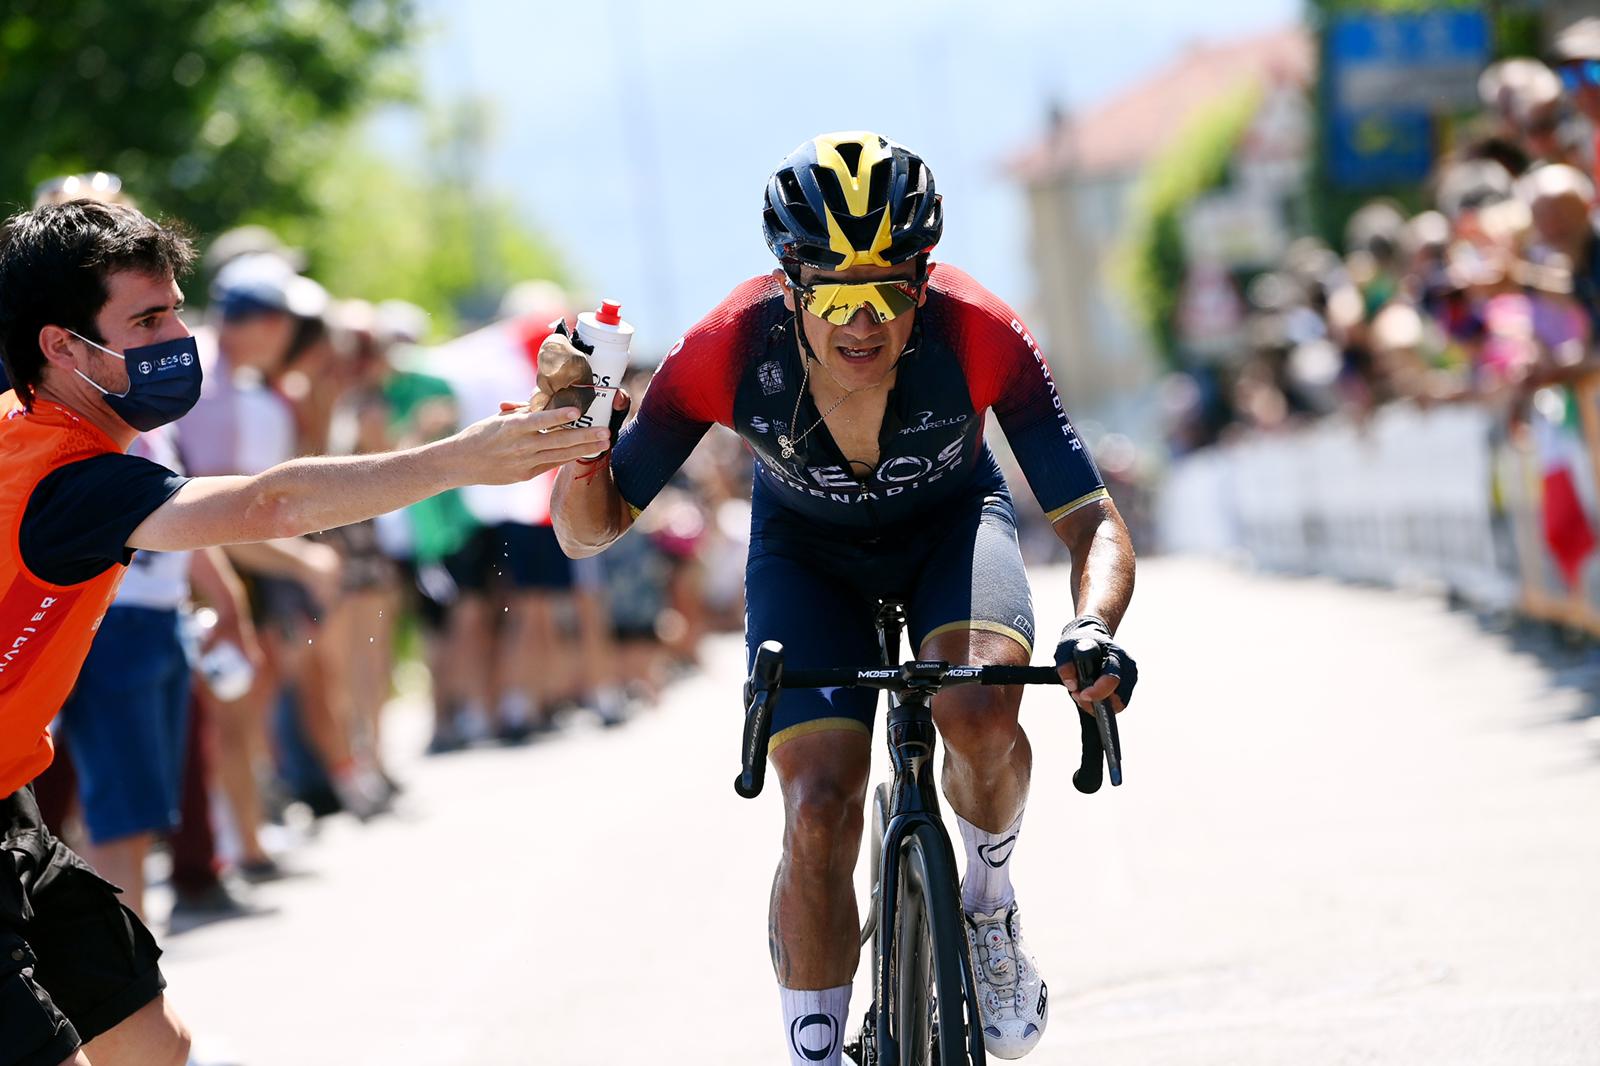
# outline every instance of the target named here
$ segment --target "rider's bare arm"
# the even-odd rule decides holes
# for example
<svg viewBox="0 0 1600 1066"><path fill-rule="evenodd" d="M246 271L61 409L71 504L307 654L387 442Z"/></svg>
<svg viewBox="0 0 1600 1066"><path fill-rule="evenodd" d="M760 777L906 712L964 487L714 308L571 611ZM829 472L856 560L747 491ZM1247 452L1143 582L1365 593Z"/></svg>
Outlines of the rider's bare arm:
<svg viewBox="0 0 1600 1066"><path fill-rule="evenodd" d="M1107 498L1087 505L1060 518L1054 527L1058 537L1070 552L1076 610L1077 614L1093 614L1104 619L1114 635L1132 597L1135 575L1135 555L1128 531L1113 501Z"/></svg>
<svg viewBox="0 0 1600 1066"><path fill-rule="evenodd" d="M1131 599L1135 576L1135 555L1129 534L1113 501L1107 497L1078 508L1060 517L1053 525L1057 535L1070 552L1075 609L1079 616L1090 614L1100 617L1114 635ZM1079 703L1087 706L1094 701L1111 698L1118 688L1118 678L1108 675L1076 695Z"/></svg>
<svg viewBox="0 0 1600 1066"><path fill-rule="evenodd" d="M622 536L633 523L633 512L617 490L609 461L591 465L573 463L563 467L554 486L551 503L552 524L560 546L570 558L582 558L597 554Z"/></svg>

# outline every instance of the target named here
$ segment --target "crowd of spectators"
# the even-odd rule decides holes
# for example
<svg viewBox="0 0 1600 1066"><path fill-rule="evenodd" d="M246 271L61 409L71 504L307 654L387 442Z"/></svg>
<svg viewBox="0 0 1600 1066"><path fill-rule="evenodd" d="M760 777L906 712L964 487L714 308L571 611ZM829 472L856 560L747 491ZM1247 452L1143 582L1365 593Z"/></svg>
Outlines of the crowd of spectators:
<svg viewBox="0 0 1600 1066"><path fill-rule="evenodd" d="M392 810L404 786L388 761L400 742L384 731L397 691L430 705L429 755L554 740L585 720L612 727L654 703L671 679L694 666L705 634L742 627L742 543L748 539L747 457L732 439L713 435L622 544L599 558L572 562L559 550L549 523L553 472L525 484L450 491L402 511L320 535L190 553L137 553L55 730L60 757L36 785L47 817L143 913L147 862L155 849L170 852L171 932L270 906L267 884L301 869L287 824L342 813L366 821ZM306 273L303 257L264 228L231 229L211 242L189 290L205 310L188 313L206 375L200 403L175 425L142 436L135 448L173 469L196 475L253 474L299 455L369 453L436 440L533 392L537 349L553 322L577 311L553 282L525 282L507 292L498 319L454 340L435 337L427 313L408 302L336 299ZM35 192L38 202L126 196L115 176L95 173L49 181ZM641 365L626 382L635 397L643 393L650 371Z"/></svg>
<svg viewBox="0 0 1600 1066"><path fill-rule="evenodd" d="M1426 404L1471 399L1503 408L1513 420L1539 387L1571 381L1596 364L1594 342L1600 335L1600 244L1595 211L1596 146L1600 143L1600 18L1587 18L1565 29L1554 41L1553 66L1525 56L1498 61L1483 72L1478 85L1484 108L1452 150L1440 158L1428 186L1429 209L1409 214L1394 200L1373 200L1354 213L1345 228L1343 253L1309 236L1293 243L1277 268L1252 278L1245 293L1248 309L1240 358L1213 373L1173 377L1165 395L1170 444L1179 454L1249 430L1267 430L1336 412L1360 418L1388 400L1406 399Z"/></svg>

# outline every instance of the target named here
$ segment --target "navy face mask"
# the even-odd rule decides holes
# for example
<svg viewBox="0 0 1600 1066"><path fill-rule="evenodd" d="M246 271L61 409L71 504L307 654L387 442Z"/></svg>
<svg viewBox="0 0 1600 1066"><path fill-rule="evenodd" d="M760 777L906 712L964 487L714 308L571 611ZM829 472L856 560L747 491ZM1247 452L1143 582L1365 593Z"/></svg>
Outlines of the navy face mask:
<svg viewBox="0 0 1600 1066"><path fill-rule="evenodd" d="M131 427L143 433L179 419L195 405L201 393L202 373L195 338L191 336L116 352L68 330L81 341L125 362L129 380L129 389L121 394L110 393L80 371L75 372L104 395L108 406Z"/></svg>

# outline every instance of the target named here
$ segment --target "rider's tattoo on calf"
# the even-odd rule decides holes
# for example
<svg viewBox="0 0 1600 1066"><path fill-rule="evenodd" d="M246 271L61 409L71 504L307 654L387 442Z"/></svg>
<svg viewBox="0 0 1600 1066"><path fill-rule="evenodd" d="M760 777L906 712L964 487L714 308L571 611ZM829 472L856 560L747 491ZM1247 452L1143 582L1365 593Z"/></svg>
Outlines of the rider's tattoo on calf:
<svg viewBox="0 0 1600 1066"><path fill-rule="evenodd" d="M783 950L779 928L777 899L778 891L778 882L775 878L769 910L769 949L775 974L781 986L786 987L792 970L791 960Z"/></svg>

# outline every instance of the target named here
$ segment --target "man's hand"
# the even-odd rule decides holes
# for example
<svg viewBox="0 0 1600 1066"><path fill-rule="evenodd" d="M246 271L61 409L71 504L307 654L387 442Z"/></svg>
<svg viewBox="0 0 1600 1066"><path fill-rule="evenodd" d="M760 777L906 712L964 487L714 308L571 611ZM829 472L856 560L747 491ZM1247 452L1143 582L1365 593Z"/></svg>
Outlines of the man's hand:
<svg viewBox="0 0 1600 1066"><path fill-rule="evenodd" d="M459 470L458 484L508 484L526 480L569 461L608 447L611 434L607 427L563 428L582 414L569 406L532 412L527 405L502 405L501 413L475 423L440 443L451 451L453 465Z"/></svg>
<svg viewBox="0 0 1600 1066"><path fill-rule="evenodd" d="M540 345L537 361L536 390L530 400L529 406L534 412L552 408L575 407L581 412L587 409L594 396L594 374L587 357L575 347L567 336L560 332L551 332Z"/></svg>
<svg viewBox="0 0 1600 1066"><path fill-rule="evenodd" d="M527 406L530 410L539 411L554 407L575 406L586 412L595 394L594 375L586 356L575 348L565 333L555 332L545 338L539 349L536 388ZM619 433L631 405L630 396L617 386L613 391L612 414L610 425L613 441Z"/></svg>
<svg viewBox="0 0 1600 1066"><path fill-rule="evenodd" d="M1137 665L1128 653L1112 641L1109 628L1103 620L1093 615L1084 615L1069 623L1064 629L1056 650L1055 661L1064 684L1085 713L1093 713L1094 702L1109 699L1114 711L1121 712L1129 701L1138 677ZM1104 664L1100 678L1081 691L1072 655L1075 644L1085 638L1094 640L1104 651Z"/></svg>

